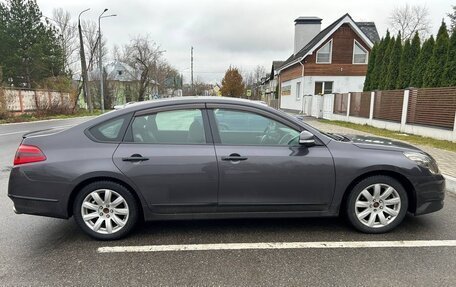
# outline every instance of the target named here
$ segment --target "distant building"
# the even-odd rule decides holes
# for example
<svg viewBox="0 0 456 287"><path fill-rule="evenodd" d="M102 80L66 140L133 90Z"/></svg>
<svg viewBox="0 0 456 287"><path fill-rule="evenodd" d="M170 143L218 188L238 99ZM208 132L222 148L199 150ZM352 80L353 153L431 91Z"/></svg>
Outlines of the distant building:
<svg viewBox="0 0 456 287"><path fill-rule="evenodd" d="M277 91L279 90L277 89L278 83L278 69L283 63L283 61L273 61L272 64L270 73L266 75L266 77L262 79L261 87L262 95L262 100L269 102L270 100L277 99L278 97Z"/></svg>
<svg viewBox="0 0 456 287"><path fill-rule="evenodd" d="M355 22L349 14L345 14L327 27L321 31L321 19L317 17L300 17L295 20L294 53L277 68L273 68L273 72L277 74L279 89L280 109L300 111L304 106L303 96L310 95L362 91L367 69L369 54L375 42L379 41L379 36L375 24L371 22Z"/></svg>
<svg viewBox="0 0 456 287"><path fill-rule="evenodd" d="M106 79L105 82L105 100L109 100L108 106L111 106L125 104L126 102L137 101L137 97L140 78L140 71L135 70L134 68L125 63L118 61L113 61L104 66L104 71ZM97 68L88 73L89 79L89 84L92 95L96 95L99 93L100 70ZM153 81L152 82L145 94L145 99L148 100L158 98L158 84ZM94 97L95 101L99 101L98 97Z"/></svg>

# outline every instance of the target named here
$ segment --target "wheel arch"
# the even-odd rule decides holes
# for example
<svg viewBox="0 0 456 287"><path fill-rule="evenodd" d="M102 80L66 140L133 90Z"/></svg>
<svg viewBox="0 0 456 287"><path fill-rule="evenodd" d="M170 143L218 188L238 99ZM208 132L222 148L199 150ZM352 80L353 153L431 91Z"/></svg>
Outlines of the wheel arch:
<svg viewBox="0 0 456 287"><path fill-rule="evenodd" d="M136 199L140 213L140 218L144 218L144 211L142 201L140 197L133 187L129 184L122 180L114 177L108 176L99 176L95 177L88 178L78 183L73 189L70 195L67 208L68 216L70 218L73 214L73 209L72 207L77 194L83 188L89 184L100 181L110 181L121 185L128 189Z"/></svg>
<svg viewBox="0 0 456 287"><path fill-rule="evenodd" d="M412 183L405 176L400 173L395 171L385 170L379 170L375 171L370 171L363 174L357 177L349 184L345 190L339 210L339 214L345 210L346 206L347 198L354 187L358 183L366 178L373 176L387 176L393 178L401 183L405 190L407 194L409 204L408 209L409 212L414 213L416 209L416 200L415 189Z"/></svg>

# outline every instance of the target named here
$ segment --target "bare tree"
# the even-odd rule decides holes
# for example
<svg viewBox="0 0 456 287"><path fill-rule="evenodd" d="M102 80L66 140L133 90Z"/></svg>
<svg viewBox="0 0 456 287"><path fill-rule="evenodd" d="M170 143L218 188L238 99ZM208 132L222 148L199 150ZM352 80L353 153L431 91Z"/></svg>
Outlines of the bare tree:
<svg viewBox="0 0 456 287"><path fill-rule="evenodd" d="M450 19L450 32L453 32L453 34L456 30L456 5L454 6L452 6L452 12L447 14L447 15Z"/></svg>
<svg viewBox="0 0 456 287"><path fill-rule="evenodd" d="M88 58L88 70L90 71L94 69L98 64L99 58L98 53L99 55L98 44L98 27L96 21L82 21L81 25L82 25L83 34L84 38L85 48L87 52L86 54ZM106 38L104 37L101 43L102 47L102 60L105 61L108 54L108 50L107 45Z"/></svg>
<svg viewBox="0 0 456 287"><path fill-rule="evenodd" d="M124 46L123 57L124 61L128 63L132 67L139 73L139 88L138 101L144 101L146 92L158 81L158 71L161 64L162 56L164 52L155 42L151 40L149 36L144 36L140 35L131 39L129 44Z"/></svg>
<svg viewBox="0 0 456 287"><path fill-rule="evenodd" d="M68 11L64 11L61 7L53 10L53 18L54 26L58 29L59 35L60 45L63 52L63 61L64 67L67 72L71 74L74 66L78 61L77 50L78 52L77 35L77 28L76 24L71 21L71 15Z"/></svg>
<svg viewBox="0 0 456 287"><path fill-rule="evenodd" d="M431 21L429 11L427 7L418 5L412 5L406 4L405 6L399 7L394 8L391 13L389 17L390 27L393 32L396 33L400 32L403 41L407 40L412 38L417 31L421 36L426 37L430 33L431 27Z"/></svg>

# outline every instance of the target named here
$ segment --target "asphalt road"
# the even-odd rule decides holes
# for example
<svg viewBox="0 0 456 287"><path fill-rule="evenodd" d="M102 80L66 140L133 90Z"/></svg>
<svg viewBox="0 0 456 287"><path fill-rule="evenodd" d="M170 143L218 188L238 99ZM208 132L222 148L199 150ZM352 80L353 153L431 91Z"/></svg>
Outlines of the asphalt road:
<svg viewBox="0 0 456 287"><path fill-rule="evenodd" d="M152 222L140 225L134 233L126 239L114 242L98 242L87 237L78 228L73 220L63 220L23 215L15 215L12 211L12 203L7 196L8 176L14 153L24 132L34 130L75 124L86 119L76 119L0 126L0 239L0 286L35 285L148 285L172 285L291 286L317 285L384 286L456 286L456 247L363 248L315 249L216 250L206 251L179 251L136 253L97 253L98 247L186 244L280 242L436 240L456 240L456 234L456 196L447 194L445 209L437 213L418 217L407 216L403 224L391 233L380 235L367 235L356 232L340 218L312 219L284 219Z"/></svg>

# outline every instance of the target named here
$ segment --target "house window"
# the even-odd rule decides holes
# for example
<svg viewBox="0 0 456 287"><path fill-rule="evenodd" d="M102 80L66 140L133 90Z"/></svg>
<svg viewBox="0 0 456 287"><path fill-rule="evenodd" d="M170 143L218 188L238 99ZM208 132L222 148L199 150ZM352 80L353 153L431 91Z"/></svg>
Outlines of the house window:
<svg viewBox="0 0 456 287"><path fill-rule="evenodd" d="M281 96L287 96L291 95L291 85L285 85L287 86L282 86L281 91Z"/></svg>
<svg viewBox="0 0 456 287"><path fill-rule="evenodd" d="M353 64L367 64L368 60L368 53L366 49L358 42L355 39L354 41L353 60Z"/></svg>
<svg viewBox="0 0 456 287"><path fill-rule="evenodd" d="M326 81L328 82L315 82L315 95L327 94L331 94L333 91L333 82L332 82Z"/></svg>
<svg viewBox="0 0 456 287"><path fill-rule="evenodd" d="M327 43L317 51L316 62L317 63L331 63L332 53L332 40L331 40Z"/></svg>
<svg viewBox="0 0 456 287"><path fill-rule="evenodd" d="M301 91L301 82L297 82L296 85L296 100L300 100L300 96L301 92L300 89Z"/></svg>

